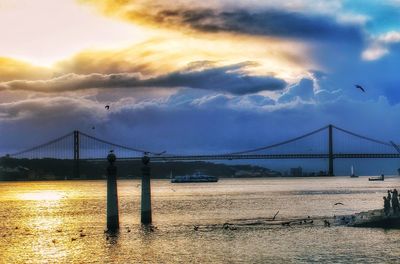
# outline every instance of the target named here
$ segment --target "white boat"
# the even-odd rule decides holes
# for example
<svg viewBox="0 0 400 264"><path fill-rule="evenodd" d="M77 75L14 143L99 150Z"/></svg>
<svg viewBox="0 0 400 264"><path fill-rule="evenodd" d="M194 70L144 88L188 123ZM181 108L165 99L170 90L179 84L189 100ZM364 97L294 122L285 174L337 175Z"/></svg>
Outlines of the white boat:
<svg viewBox="0 0 400 264"><path fill-rule="evenodd" d="M358 176L359 175L355 175L354 171L354 167L352 164L351 168L351 172L350 177L353 178L357 178Z"/></svg>
<svg viewBox="0 0 400 264"><path fill-rule="evenodd" d="M384 181L384 174L381 174L381 176L375 177L371 177L367 180L372 181Z"/></svg>
<svg viewBox="0 0 400 264"><path fill-rule="evenodd" d="M201 172L197 172L191 175L175 176L171 178L171 183L178 183L197 182L216 182L218 181L218 177L208 175L200 173Z"/></svg>

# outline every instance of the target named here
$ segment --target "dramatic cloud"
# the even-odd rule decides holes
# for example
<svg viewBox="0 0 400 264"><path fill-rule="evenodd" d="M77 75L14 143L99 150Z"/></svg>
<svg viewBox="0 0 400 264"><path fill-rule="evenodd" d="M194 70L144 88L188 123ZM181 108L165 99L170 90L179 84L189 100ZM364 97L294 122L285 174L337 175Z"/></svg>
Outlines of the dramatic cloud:
<svg viewBox="0 0 400 264"><path fill-rule="evenodd" d="M195 2L191 3L179 2L172 8L161 1L156 1L152 3L141 1L124 1L116 3L113 1L81 1L84 2L90 2L101 7L105 13L115 15L129 20L135 23L141 23L147 25L162 26L167 28L172 27L211 33L218 32L228 32L244 34L311 39L327 41L344 38L348 40L362 40L363 34L358 24L341 18L341 22L326 10L323 14L313 13L307 12L307 1L297 5L293 3L290 5L279 4L275 1L274 4L260 3L251 6L247 5L235 4L226 0L220 5L213 3L209 3L208 8L204 5ZM315 4L316 7L322 7L324 4ZM311 8L311 10L318 10L318 8ZM261 6L257 10L255 6Z"/></svg>
<svg viewBox="0 0 400 264"><path fill-rule="evenodd" d="M314 96L314 81L309 79L303 79L297 84L296 84L289 88L289 90L280 97L278 101L282 103L284 103L292 101L298 98L302 100L307 101L312 100Z"/></svg>
<svg viewBox="0 0 400 264"><path fill-rule="evenodd" d="M0 57L0 82L4 81L27 79L43 79L51 77L51 72L48 68L42 67L34 66L28 63L13 59L9 58Z"/></svg>
<svg viewBox="0 0 400 264"><path fill-rule="evenodd" d="M400 32L396 31L392 31L385 33L376 37L373 37L370 41L369 47L365 50L364 50L362 54L362 58L365 60L369 60L370 61L379 59L388 54L389 54L389 49L393 46L399 43L400 43Z"/></svg>
<svg viewBox="0 0 400 264"><path fill-rule="evenodd" d="M137 44L117 50L85 50L56 64L54 70L59 75L71 73L81 74L100 73L106 74L119 73L140 72L143 76L148 77L179 71L196 61L207 62L218 62L217 66L222 66L239 63L245 61L254 61L258 64L253 66L252 75L270 73L277 75L295 77L305 74L307 68L314 67L308 55L311 51L303 44L293 41L281 40L269 38L256 38L249 36L226 36L216 35L211 38L191 38L181 34L168 32L168 34Z"/></svg>
<svg viewBox="0 0 400 264"><path fill-rule="evenodd" d="M283 11L273 10L252 13L245 10L238 10L231 12L218 12L208 9L203 10L168 10L160 11L154 19L159 23L164 23L168 25L179 25L183 27L190 27L197 30L207 32L234 32L247 34L299 38L323 40L325 41L343 38L350 40L362 40L362 34L359 27L352 25L340 24L331 17L316 15L307 15L299 13L291 13Z"/></svg>
<svg viewBox="0 0 400 264"><path fill-rule="evenodd" d="M87 75L68 74L63 76L48 80L31 81L19 80L0 83L0 90L22 90L44 92L58 92L97 88L126 88L149 87L165 87L172 88L181 87L201 89L226 92L234 94L241 94L256 93L262 91L275 91L284 89L287 84L284 80L276 78L272 76L253 76L246 74L244 70L246 66L252 65L254 63L242 63L223 67L209 68L189 71L175 72L169 74L147 79L142 78L140 73L99 74L95 73Z"/></svg>
<svg viewBox="0 0 400 264"><path fill-rule="evenodd" d="M92 100L57 96L56 97L46 98L40 98L26 99L13 102L0 104L0 120L6 121L19 120L24 120L26 121L32 119L39 118L43 120L51 120L53 121L61 115L65 117L64 121L79 115L76 114L84 112L94 117L102 112L104 106L99 104ZM45 124L49 122L44 122L41 124Z"/></svg>

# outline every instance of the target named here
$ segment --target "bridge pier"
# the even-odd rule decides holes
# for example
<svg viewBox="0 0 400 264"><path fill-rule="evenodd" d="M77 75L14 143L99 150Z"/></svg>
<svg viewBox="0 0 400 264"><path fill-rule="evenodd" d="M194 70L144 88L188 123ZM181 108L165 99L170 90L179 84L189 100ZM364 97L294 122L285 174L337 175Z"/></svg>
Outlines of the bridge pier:
<svg viewBox="0 0 400 264"><path fill-rule="evenodd" d="M334 176L334 166L333 162L334 158L333 151L333 126L330 124L328 127L329 131L328 148L329 146L328 163L329 163L328 168L328 176Z"/></svg>
<svg viewBox="0 0 400 264"><path fill-rule="evenodd" d="M151 198L150 172L150 166L148 165L150 161L149 157L145 155L145 156L142 157L143 168L142 166L142 181L141 202L141 223L145 225L151 224L152 222Z"/></svg>
<svg viewBox="0 0 400 264"><path fill-rule="evenodd" d="M118 204L117 181L117 167L113 164L116 160L115 154L111 153L106 157L109 163L107 170L107 230L111 232L116 232L119 228L119 215Z"/></svg>

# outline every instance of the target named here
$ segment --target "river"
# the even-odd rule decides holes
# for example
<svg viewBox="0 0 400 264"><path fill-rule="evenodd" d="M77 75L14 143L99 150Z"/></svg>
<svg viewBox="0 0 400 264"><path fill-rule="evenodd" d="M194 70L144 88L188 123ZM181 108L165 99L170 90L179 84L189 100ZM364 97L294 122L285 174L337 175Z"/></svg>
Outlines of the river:
<svg viewBox="0 0 400 264"><path fill-rule="evenodd" d="M400 188L400 178L388 178L383 182L369 182L367 178L332 177L328 178L276 178L254 179L221 179L216 183L198 183L172 184L166 180L152 180L153 228L143 228L140 224L140 180L118 180L120 220L121 230L116 236L104 233L106 222L106 181L50 181L28 182L0 182L0 263L322 263L389 263L400 262L400 230L318 226L310 224L289 227L279 226L249 226L236 228L232 230L222 228L223 223L237 221L241 219L271 218L279 210L276 220L307 217L314 218L353 213L366 210L381 208L387 189ZM339 201L344 205L333 205ZM199 226L198 231L194 230L194 226Z"/></svg>

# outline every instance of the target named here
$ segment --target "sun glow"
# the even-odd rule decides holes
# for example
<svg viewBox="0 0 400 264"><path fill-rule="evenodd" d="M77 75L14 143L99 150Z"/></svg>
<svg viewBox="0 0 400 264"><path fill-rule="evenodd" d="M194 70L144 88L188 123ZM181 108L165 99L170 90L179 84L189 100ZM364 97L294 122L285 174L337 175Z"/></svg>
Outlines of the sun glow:
<svg viewBox="0 0 400 264"><path fill-rule="evenodd" d="M143 41L150 33L130 23L102 16L90 8L78 4L73 0L41 0L33 1L29 0L9 1L6 0L3 9L0 4L0 31L2 34L0 45L0 56L11 57L20 60L28 61L36 65L48 67L58 61L74 54L84 49L99 48L119 48L137 42Z"/></svg>
<svg viewBox="0 0 400 264"><path fill-rule="evenodd" d="M255 62L244 69L249 75L268 75L294 82L306 74L307 70L316 66L307 58L310 51L304 43L274 37L243 35L231 33L189 33L168 29L140 26L135 23L99 14L89 6L81 5L72 0L38 0L34 3L27 0L10 3L7 8L0 8L0 29L3 37L0 43L0 57L6 57L0 64L0 72L6 73L0 76L0 81L35 79L47 79L69 73L83 74L100 73L137 72L147 77L183 70L189 65L200 61L211 62L215 66L223 66L246 62ZM15 72L15 68L24 70Z"/></svg>
<svg viewBox="0 0 400 264"><path fill-rule="evenodd" d="M48 201L58 201L64 198L64 196L62 192L56 191L51 191L45 190L47 191L39 191L24 193L19 194L19 199L24 200L34 200L41 201L39 200Z"/></svg>

